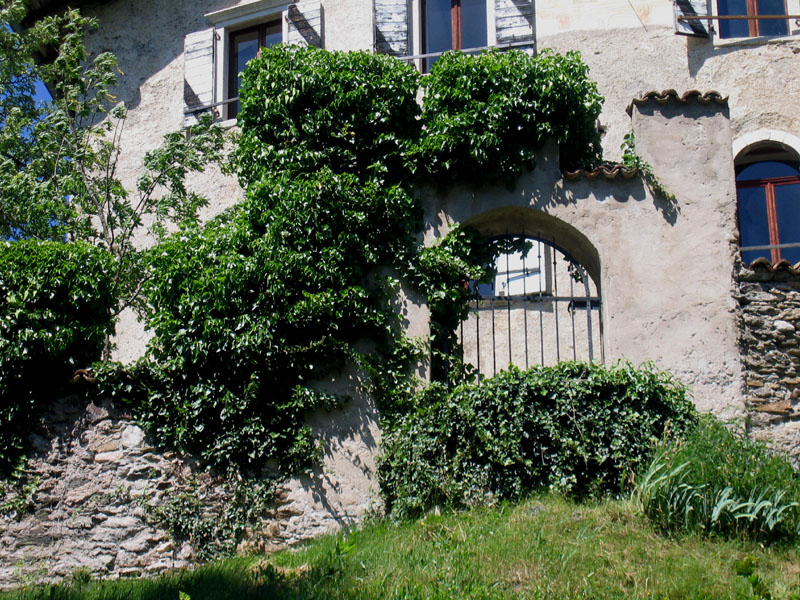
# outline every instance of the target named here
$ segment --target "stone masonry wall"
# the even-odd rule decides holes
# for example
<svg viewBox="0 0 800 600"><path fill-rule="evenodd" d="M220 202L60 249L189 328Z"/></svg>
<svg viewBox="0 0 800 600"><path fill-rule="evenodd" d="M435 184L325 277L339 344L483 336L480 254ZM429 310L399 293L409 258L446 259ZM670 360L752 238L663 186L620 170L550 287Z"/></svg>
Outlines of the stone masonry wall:
<svg viewBox="0 0 800 600"><path fill-rule="evenodd" d="M28 463L26 479L31 484L30 493L16 499L18 511L8 509L0 518L0 587L35 581L51 581L68 575L78 569L129 575L146 570L152 572L187 565L192 555L191 547L174 543L164 531L148 524L145 508L136 500L147 498L157 501L166 494L182 491L189 468L175 455L157 455L146 442L142 431L125 416L109 407L82 406L68 400L58 403L45 417L42 429L32 436L35 451Z"/></svg>
<svg viewBox="0 0 800 600"><path fill-rule="evenodd" d="M745 374L746 400L751 431L754 436L767 442L774 448L787 453L797 462L800 457L800 348L796 331L800 326L800 272L783 262L775 269L765 261L760 260L750 268L741 268L738 277L738 300L742 310L741 345Z"/></svg>
<svg viewBox="0 0 800 600"><path fill-rule="evenodd" d="M168 533L161 508L172 507L172 516L204 521L205 528L224 525L224 514L236 496L236 482L200 469L192 458L157 450L128 415L109 404L85 404L73 397L56 402L42 419L40 429L30 437L33 446L21 485L12 490L0 488L0 589L29 583L55 582L80 570L104 577L139 576L192 565L211 544L195 549L178 528ZM239 505L264 502L264 510L249 523L238 550L273 551L358 519L373 507L374 453L377 443L371 408L356 398L337 413L313 416L308 423L324 446L322 464L309 474L286 480L256 498L248 497ZM174 509L183 501L194 507L194 514Z"/></svg>

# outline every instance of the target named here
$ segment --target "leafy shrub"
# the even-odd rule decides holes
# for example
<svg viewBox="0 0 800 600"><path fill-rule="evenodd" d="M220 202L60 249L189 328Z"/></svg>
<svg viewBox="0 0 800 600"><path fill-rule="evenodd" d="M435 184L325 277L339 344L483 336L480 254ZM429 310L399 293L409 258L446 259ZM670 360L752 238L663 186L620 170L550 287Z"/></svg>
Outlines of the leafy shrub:
<svg viewBox="0 0 800 600"><path fill-rule="evenodd" d="M460 147L474 132L441 125L453 104L436 96L439 84L429 83L423 110L417 101L421 77L412 67L389 57L362 52L344 53L279 45L265 50L246 68L241 89L240 135L230 165L246 189L246 201L202 229L186 229L151 251L144 293L152 309L146 324L155 334L146 359L133 368L102 370L102 392L124 398L145 428L161 442L200 455L213 464L259 468L273 465L284 471L296 469L314 456L315 444L303 422L310 411L337 401L316 391L312 382L339 371L348 360L365 368L382 408L391 413L410 406L403 379L415 346L404 338L389 298L396 277L406 277L439 303L431 306L436 314L460 315L467 300L463 281L470 264L489 264L476 258L475 243L456 237L435 250L422 251L415 240L422 228L420 200L411 193L419 165L432 162L427 174L439 178L457 163L462 173L473 173L476 164L469 153L459 152L440 160L441 147ZM479 167L497 163L504 175L515 174L528 162L526 151L551 134L570 152L584 152L589 133L581 129L598 102L577 55L532 57L514 52L448 60L462 66L458 87L477 101L461 104L478 126L487 110L480 93L491 99L492 137L481 142L492 154L480 155ZM455 357L451 321L434 331L441 351ZM525 124L520 135L510 133L515 120ZM444 356L441 371L457 371ZM366 339L373 343L366 353L356 342ZM444 81L446 67L430 81ZM489 85L487 75L507 78ZM537 105L536 122L527 114ZM537 90L520 93L529 84Z"/></svg>
<svg viewBox="0 0 800 600"><path fill-rule="evenodd" d="M588 69L575 51L562 56L548 49L533 57L519 51L491 52L470 56L455 52L445 53L433 66L430 74L423 82L425 93L422 117L424 136L421 141L421 161L437 179L479 182L496 179L513 181L525 168L534 168L537 150L547 138L560 144L562 168L574 168L592 165L600 161L602 150L596 124L604 100L598 93L596 84L587 77Z"/></svg>
<svg viewBox="0 0 800 600"><path fill-rule="evenodd" d="M651 520L665 530L684 530L731 537L744 537L761 540L796 540L800 529L800 483L797 472L785 457L772 453L762 442L751 440L744 431L730 429L712 416L704 416L697 427L683 439L669 439L660 446L652 462L637 482L636 495L644 511Z"/></svg>
<svg viewBox="0 0 800 600"><path fill-rule="evenodd" d="M187 492L165 495L159 503L152 503L140 497L137 501L144 509L149 523L165 529L176 542L190 541L200 559L211 559L233 554L248 528L256 525L272 506L275 498L275 490L272 481L232 477L227 479L219 486L225 488L230 497L224 506L209 509L207 499L199 495L199 487Z"/></svg>
<svg viewBox="0 0 800 600"><path fill-rule="evenodd" d="M417 142L421 129L418 118L420 111L416 98L419 86L419 74L412 66L387 56L361 52L329 52L312 47L278 46L261 50L260 56L247 64L240 90L242 108L236 119L243 129L234 160L243 185L252 184L281 172L292 174L313 172L318 166L327 165L333 172L403 181L407 174L406 164L408 149Z"/></svg>
<svg viewBox="0 0 800 600"><path fill-rule="evenodd" d="M8 474L23 450L23 440L35 411L64 389L75 370L86 366L99 358L107 335L112 331L111 311L117 301L111 293L114 264L110 254L84 243L63 243L26 240L0 243L0 475Z"/></svg>
<svg viewBox="0 0 800 600"><path fill-rule="evenodd" d="M357 355L355 344L363 335L377 341L394 335L395 314L385 299L383 279L374 274L380 266L393 264L412 241L407 229L416 209L414 200L399 188L388 189L322 168L314 177L277 180L258 187L242 205L200 230L187 230L152 250L149 267L157 274L145 284L144 292L153 309L146 323L155 333L146 359L120 380L105 376L105 392L124 397L146 429L167 444L201 455L211 464L261 467L271 462L287 472L301 467L313 456L315 447L304 421L310 410L337 404L333 397L317 392L310 383L340 370L348 357Z"/></svg>
<svg viewBox="0 0 800 600"><path fill-rule="evenodd" d="M620 489L632 473L645 463L667 426L679 432L694 422L697 415L682 386L669 376L648 366L637 368L625 363L608 368L595 364L572 362L522 371L512 368L478 384L464 384L451 390L436 384L420 393L417 411L404 417L383 437L383 453L378 470L381 488L389 510L399 517L416 515L434 505L460 506L489 497L515 499L543 485L580 495Z"/></svg>

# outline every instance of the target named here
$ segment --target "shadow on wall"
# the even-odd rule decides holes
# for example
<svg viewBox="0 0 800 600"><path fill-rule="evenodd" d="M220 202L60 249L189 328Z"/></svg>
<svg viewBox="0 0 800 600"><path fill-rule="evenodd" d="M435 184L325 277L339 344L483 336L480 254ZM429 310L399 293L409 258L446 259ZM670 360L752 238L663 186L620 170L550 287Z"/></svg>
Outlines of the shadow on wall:
<svg viewBox="0 0 800 600"><path fill-rule="evenodd" d="M534 208L518 207L500 207L480 214L463 222L463 226L470 227L487 237L501 236L507 234L528 234L552 241L565 250L588 271L589 275L599 290L600 286L601 263L598 251L585 235L569 224L555 217Z"/></svg>
<svg viewBox="0 0 800 600"><path fill-rule="evenodd" d="M687 62L689 73L692 77L696 77L705 65L707 61L726 56L732 53L746 51L747 46L735 45L715 45L711 39L688 37L686 47L687 55Z"/></svg>
<svg viewBox="0 0 800 600"><path fill-rule="evenodd" d="M371 494L371 488L375 480L375 458L379 445L378 410L367 390L367 376L352 366L334 378L319 382L314 386L328 393L338 394L346 398L344 406L334 412L320 410L306 421L322 445L323 464L297 479L288 495L301 505L304 520L315 521L314 525L326 529L333 525L346 526L363 516L375 501Z"/></svg>
<svg viewBox="0 0 800 600"><path fill-rule="evenodd" d="M142 19L142 3L134 0L124 0L85 7L83 13L97 18L104 26L87 34L87 44L92 52L113 52L117 57L121 74L119 87L112 92L124 101L129 112L135 110L142 102L142 93L152 93L159 115L151 115L156 121L170 119L183 112L183 68L184 34L205 29L210 26L203 14L231 5L229 1L221 0L194 2L176 2L169 0L150 0L146 6L147 19ZM178 70L174 75L166 74L160 82L156 75L170 68ZM167 130L179 128L182 121L176 119L173 125L167 126ZM176 22L183 25L179 28L175 27Z"/></svg>

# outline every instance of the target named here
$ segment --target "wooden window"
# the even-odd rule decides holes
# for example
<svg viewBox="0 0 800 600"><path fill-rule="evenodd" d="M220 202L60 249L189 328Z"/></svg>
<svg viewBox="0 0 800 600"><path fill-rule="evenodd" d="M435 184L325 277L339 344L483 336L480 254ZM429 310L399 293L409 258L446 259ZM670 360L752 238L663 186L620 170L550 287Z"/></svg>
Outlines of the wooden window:
<svg viewBox="0 0 800 600"><path fill-rule="evenodd" d="M737 20L719 20L720 37L726 38L788 35L789 29L787 19L761 19ZM785 0L718 0L718 11L720 16L746 16L787 15Z"/></svg>
<svg viewBox="0 0 800 600"><path fill-rule="evenodd" d="M750 162L737 167L737 191L739 227L743 261L748 264L761 257L767 257L773 264L785 259L794 264L800 262L800 163L795 158L778 155L771 156L766 160ZM749 159L754 158L755 153L751 153Z"/></svg>
<svg viewBox="0 0 800 600"><path fill-rule="evenodd" d="M454 49L467 49L488 46L486 0L422 0L421 8L422 54L439 53ZM437 58L433 57L424 60L424 72L428 72Z"/></svg>
<svg viewBox="0 0 800 600"><path fill-rule="evenodd" d="M241 84L241 73L244 69L248 61L256 57L261 49L282 42L282 33L280 20L276 19L259 25L231 33L229 39L228 88L227 98L237 98L240 84ZM239 113L240 105L238 100L228 106L228 118L233 118Z"/></svg>

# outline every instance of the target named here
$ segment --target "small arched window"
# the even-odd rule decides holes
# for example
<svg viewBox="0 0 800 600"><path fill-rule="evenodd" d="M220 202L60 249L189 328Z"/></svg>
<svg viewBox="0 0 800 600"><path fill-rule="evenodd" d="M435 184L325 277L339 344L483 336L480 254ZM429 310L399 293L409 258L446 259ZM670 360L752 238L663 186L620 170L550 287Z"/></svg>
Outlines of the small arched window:
<svg viewBox="0 0 800 600"><path fill-rule="evenodd" d="M742 260L748 265L758 258L765 257L773 264L786 259L793 264L800 262L800 159L794 151L775 144L752 147L736 159L736 181L738 205L738 215Z"/></svg>

